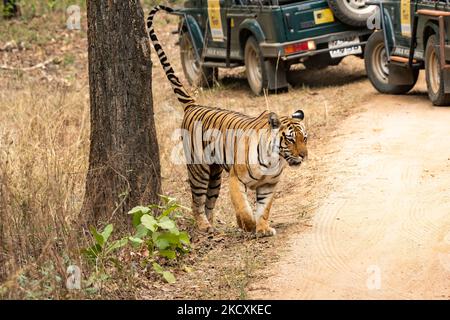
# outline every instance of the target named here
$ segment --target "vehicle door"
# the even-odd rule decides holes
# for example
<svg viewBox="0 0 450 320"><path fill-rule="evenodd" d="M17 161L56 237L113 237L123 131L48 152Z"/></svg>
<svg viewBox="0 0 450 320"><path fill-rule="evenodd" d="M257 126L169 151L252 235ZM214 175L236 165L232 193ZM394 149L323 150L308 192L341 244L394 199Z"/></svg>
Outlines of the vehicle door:
<svg viewBox="0 0 450 320"><path fill-rule="evenodd" d="M207 20L207 26L205 42L204 54L209 57L222 59L226 57L226 39L227 25L226 16L228 8L232 0L202 0L204 3L203 7L205 11L204 14Z"/></svg>
<svg viewBox="0 0 450 320"><path fill-rule="evenodd" d="M243 54L245 43L240 43L240 31L243 26L248 29L249 25L256 28L261 27L266 31L269 38L273 39L272 34L278 29L271 18L274 11L276 10L275 7L271 7L272 3L270 0L232 0L227 10L227 17L229 18L230 28L230 54L232 59L244 59Z"/></svg>
<svg viewBox="0 0 450 320"><path fill-rule="evenodd" d="M385 20L386 28L391 30L393 34L393 46L391 54L403 56L407 56L409 53L413 20L417 0L390 0L388 1L383 1L384 10L387 15L385 15Z"/></svg>

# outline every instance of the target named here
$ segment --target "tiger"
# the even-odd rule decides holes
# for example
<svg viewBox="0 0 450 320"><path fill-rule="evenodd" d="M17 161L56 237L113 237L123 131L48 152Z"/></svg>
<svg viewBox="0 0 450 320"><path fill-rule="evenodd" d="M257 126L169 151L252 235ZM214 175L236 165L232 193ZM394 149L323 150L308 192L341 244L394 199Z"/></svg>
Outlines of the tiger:
<svg viewBox="0 0 450 320"><path fill-rule="evenodd" d="M275 112L264 111L259 116L253 117L238 112L215 107L199 105L189 93L176 75L154 31L153 20L156 13L161 10L171 13L174 9L158 4L150 11L147 21L148 34L161 65L176 97L183 107L184 114L181 126L185 133L181 137L187 164L188 177L192 199L192 212L198 228L201 232L214 232L213 223L213 212L221 187L223 170L229 173L229 186L231 201L235 211L238 227L248 232L252 232L262 236L276 236L276 230L270 226L269 215L274 198L274 193L283 171L287 166L298 167L308 156L307 144L308 136L304 120L305 114L299 109L290 116L279 117ZM256 209L254 214L247 197L248 189L256 192ZM212 161L205 161L205 157L196 157L201 149L209 146L208 154L212 156ZM215 142L207 145L211 138L211 131L216 133ZM200 143L195 143L196 130L200 138ZM231 132L240 132L240 134L228 134Z"/></svg>

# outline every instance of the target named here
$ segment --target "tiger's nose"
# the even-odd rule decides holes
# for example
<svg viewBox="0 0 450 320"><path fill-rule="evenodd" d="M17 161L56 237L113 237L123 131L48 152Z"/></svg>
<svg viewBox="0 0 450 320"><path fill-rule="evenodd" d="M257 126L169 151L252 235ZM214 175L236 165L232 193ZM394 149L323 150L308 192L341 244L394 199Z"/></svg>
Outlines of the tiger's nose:
<svg viewBox="0 0 450 320"><path fill-rule="evenodd" d="M306 149L305 151L301 151L299 154L300 157L304 160L306 160L308 157L308 152Z"/></svg>

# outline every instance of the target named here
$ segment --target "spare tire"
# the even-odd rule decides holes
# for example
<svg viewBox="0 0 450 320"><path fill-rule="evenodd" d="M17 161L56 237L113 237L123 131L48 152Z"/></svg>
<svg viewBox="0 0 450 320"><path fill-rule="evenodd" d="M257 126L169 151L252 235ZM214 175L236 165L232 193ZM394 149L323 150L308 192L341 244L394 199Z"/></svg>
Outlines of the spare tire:
<svg viewBox="0 0 450 320"><path fill-rule="evenodd" d="M376 6L372 5L366 5L364 0L328 0L329 7L333 10L335 16L342 22L349 25L359 27L363 27L367 25L367 21L376 9Z"/></svg>

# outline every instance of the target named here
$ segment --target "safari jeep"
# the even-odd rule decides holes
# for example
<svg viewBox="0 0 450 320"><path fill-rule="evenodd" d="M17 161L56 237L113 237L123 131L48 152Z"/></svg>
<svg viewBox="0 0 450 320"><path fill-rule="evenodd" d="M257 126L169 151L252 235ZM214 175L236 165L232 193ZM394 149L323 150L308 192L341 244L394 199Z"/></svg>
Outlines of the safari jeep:
<svg viewBox="0 0 450 320"><path fill-rule="evenodd" d="M399 94L405 93L412 89L416 83L420 69L425 69L428 94L430 99L434 105L450 105L450 99L450 54L450 48L448 36L450 31L450 1L426 0L388 0L384 1L370 1L381 9L374 15L373 26L380 30L372 34L367 44L365 54L365 63L368 76L373 85L380 93Z"/></svg>
<svg viewBox="0 0 450 320"><path fill-rule="evenodd" d="M182 8L174 12L182 17L179 28L182 66L188 81L193 85L205 87L211 86L218 73L218 68L231 68L245 65L248 82L253 92L259 95L265 90L274 90L286 88L288 84L286 74L292 64L303 63L307 68L318 69L337 64L347 55L363 56L363 49L371 32L366 27L366 21L376 8L372 6L366 6L363 0L205 0L187 0Z"/></svg>

